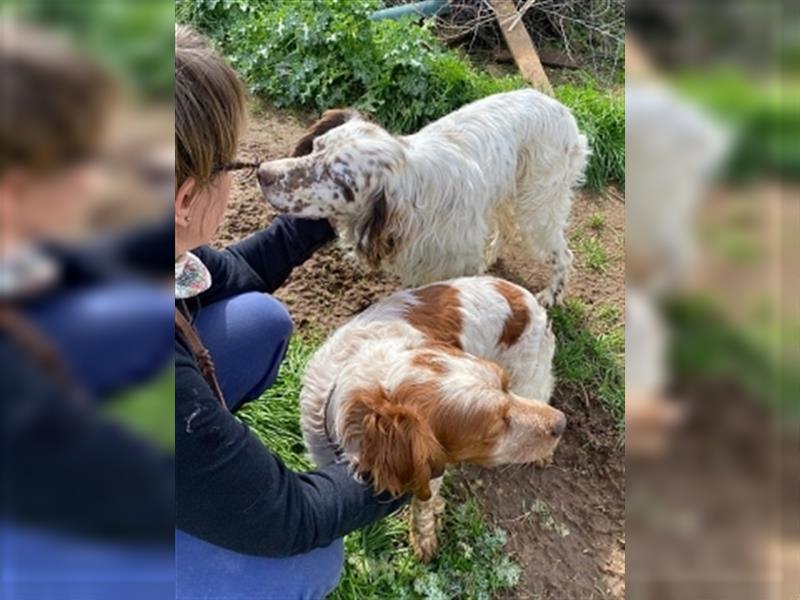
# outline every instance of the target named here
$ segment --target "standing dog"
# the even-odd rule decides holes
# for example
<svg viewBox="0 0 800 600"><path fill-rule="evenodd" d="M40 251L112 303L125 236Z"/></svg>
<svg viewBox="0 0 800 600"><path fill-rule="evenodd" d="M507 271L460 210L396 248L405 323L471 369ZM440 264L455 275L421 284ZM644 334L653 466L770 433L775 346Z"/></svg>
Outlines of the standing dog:
<svg viewBox="0 0 800 600"><path fill-rule="evenodd" d="M329 110L298 145L294 157L262 163L257 173L264 198L279 211L315 218L334 218L344 242L372 267L386 267L400 277L404 285L418 285L458 276L482 274L496 258L504 244L519 231L533 256L554 268L550 281L538 298L544 306L561 301L572 258L565 235L574 190L582 181L589 151L586 138L579 132L574 118L566 107L546 95L529 89L494 95L469 104L409 136L395 136L351 110Z"/></svg>
<svg viewBox="0 0 800 600"><path fill-rule="evenodd" d="M348 461L357 475L369 475L375 488L395 495L413 494L411 517L412 544L418 556L428 560L437 552L436 515L444 506L438 491L445 466L465 462L493 466L515 463L548 462L567 425L564 414L548 405L553 383L551 368L555 342L545 312L528 290L494 277L473 277L452 280L398 293L374 305L337 330L315 354L307 367L300 399L303 437L315 464L322 466L338 460Z"/></svg>

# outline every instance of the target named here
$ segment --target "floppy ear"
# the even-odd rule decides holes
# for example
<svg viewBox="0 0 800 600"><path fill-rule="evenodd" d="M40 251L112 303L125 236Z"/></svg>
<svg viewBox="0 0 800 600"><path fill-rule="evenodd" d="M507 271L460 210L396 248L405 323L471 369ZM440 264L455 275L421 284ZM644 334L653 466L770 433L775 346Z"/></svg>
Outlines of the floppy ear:
<svg viewBox="0 0 800 600"><path fill-rule="evenodd" d="M412 493L423 501L431 497L429 482L443 470L445 463L445 455L428 423L418 412L418 407L411 403L399 403L390 401L385 392L381 390L377 392L365 393L355 401L362 406L356 408L362 415L358 472L371 474L373 487L378 491L387 491L395 496Z"/></svg>
<svg viewBox="0 0 800 600"><path fill-rule="evenodd" d="M350 109L332 109L325 112L319 120L313 124L306 135L299 141L294 150L292 156L295 157L305 156L311 153L313 149L313 140L318 137L354 118L360 116L357 111Z"/></svg>
<svg viewBox="0 0 800 600"><path fill-rule="evenodd" d="M391 222L399 216L391 212L384 189L380 189L370 198L366 214L356 227L356 250L367 262L372 268L378 268L384 260L391 257L395 252L398 246L398 232L397 223Z"/></svg>

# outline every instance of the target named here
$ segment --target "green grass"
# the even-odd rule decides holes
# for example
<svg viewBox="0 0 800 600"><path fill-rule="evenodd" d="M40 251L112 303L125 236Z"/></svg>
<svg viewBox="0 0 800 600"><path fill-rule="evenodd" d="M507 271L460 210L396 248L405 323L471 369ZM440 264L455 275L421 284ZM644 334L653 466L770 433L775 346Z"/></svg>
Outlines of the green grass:
<svg viewBox="0 0 800 600"><path fill-rule="evenodd" d="M586 224L589 228L593 230L598 231L602 230L605 226L605 215L600 212L592 212L587 219Z"/></svg>
<svg viewBox="0 0 800 600"><path fill-rule="evenodd" d="M578 239L577 250L584 264L589 268L598 272L605 272L608 266L609 260L605 249L598 239L594 236L582 236Z"/></svg>
<svg viewBox="0 0 800 600"><path fill-rule="evenodd" d="M768 314L752 318L745 324L737 325L726 320L712 300L701 297L689 297L671 300L665 308L671 331L671 362L677 376L684 378L711 377L724 378L738 383L755 399L769 405L785 418L785 424L793 425L800 421L800 369L800 353L795 342L800 334L800 323L783 321Z"/></svg>
<svg viewBox="0 0 800 600"><path fill-rule="evenodd" d="M331 597L339 600L427 599L467 599L490 598L497 591L513 588L519 578L520 568L502 551L507 536L502 529L492 527L486 522L474 500L460 501L449 497L445 483L443 494L449 500L440 537L441 548L437 557L430 565L422 564L414 557L407 541L407 530L404 514L394 515L345 537L346 563L341 582ZM249 403L236 414L275 452L293 469L304 470L312 468L304 452L300 429L298 399L304 367L320 342L319 336L295 337L291 343L277 382L258 400Z"/></svg>
<svg viewBox="0 0 800 600"><path fill-rule="evenodd" d="M126 392L104 403L103 408L105 414L113 420L121 423L146 439L165 449L173 450L175 445L174 434L174 384L175 380L173 368L171 364L164 372L151 381Z"/></svg>
<svg viewBox="0 0 800 600"><path fill-rule="evenodd" d="M674 82L678 90L691 100L696 102L731 128L733 133L732 145L727 162L726 175L734 181L745 180L764 175L774 176L795 181L800 177L800 146L794 142L800 134L800 110L795 99L800 91L800 81L796 78L779 78L765 74L760 77L751 76L729 67L721 67L713 71L683 72Z"/></svg>
<svg viewBox="0 0 800 600"><path fill-rule="evenodd" d="M589 81L582 86L566 85L557 87L555 91L556 98L572 110L582 132L587 136L591 150L591 154L586 174L586 185L593 189L601 189L610 184L624 186L625 180L625 103L624 92L599 89L595 83Z"/></svg>
<svg viewBox="0 0 800 600"><path fill-rule="evenodd" d="M591 396L599 398L620 427L624 429L624 330L621 324L611 327L605 325L595 328L603 330L595 333L591 325L592 318L586 305L575 299L568 299L563 306L550 309L550 315L557 341L554 363L557 382L579 385ZM601 308L601 313L608 317L608 308Z"/></svg>
<svg viewBox="0 0 800 600"><path fill-rule="evenodd" d="M308 470L313 466L306 455L300 427L299 395L302 387L302 377L306 364L319 344L319 339L315 336L309 339L294 336L281 367L279 379L257 400L246 404L237 414L262 440L271 450L279 455L290 468L297 470Z"/></svg>
<svg viewBox="0 0 800 600"><path fill-rule="evenodd" d="M612 303L605 303L598 306L595 312L595 320L604 327L609 328L623 324L623 312L619 307Z"/></svg>
<svg viewBox="0 0 800 600"><path fill-rule="evenodd" d="M487 526L476 502L471 499L460 502L448 496L445 485L445 495L448 505L439 538L441 545L437 558L429 565L422 564L413 556L406 541L407 535L406 523L402 515L388 518L346 538L346 566L342 581L331 597L340 600L382 600L386 598L417 599L491 598L496 592L513 588L519 580L520 568L502 551L507 537L504 530Z"/></svg>

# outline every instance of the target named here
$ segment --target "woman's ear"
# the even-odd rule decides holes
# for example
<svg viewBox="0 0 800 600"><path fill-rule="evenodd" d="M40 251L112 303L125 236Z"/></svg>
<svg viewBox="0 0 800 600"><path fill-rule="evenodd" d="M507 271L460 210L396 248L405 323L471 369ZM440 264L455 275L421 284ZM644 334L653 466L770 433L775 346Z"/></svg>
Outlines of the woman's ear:
<svg viewBox="0 0 800 600"><path fill-rule="evenodd" d="M175 223L176 227L180 227L187 228L191 219L191 207L195 196L196 186L196 180L192 177L188 177L181 185L178 189L175 196Z"/></svg>

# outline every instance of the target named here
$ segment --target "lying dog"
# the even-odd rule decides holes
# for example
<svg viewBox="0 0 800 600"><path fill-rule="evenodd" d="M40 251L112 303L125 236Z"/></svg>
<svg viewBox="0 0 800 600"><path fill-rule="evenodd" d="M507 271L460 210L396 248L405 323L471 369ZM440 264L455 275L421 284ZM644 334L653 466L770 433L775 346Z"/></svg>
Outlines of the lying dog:
<svg viewBox="0 0 800 600"><path fill-rule="evenodd" d="M465 462L491 466L549 461L564 431L567 419L560 411L548 405L553 385L551 366L555 342L545 311L527 290L493 276L457 279L395 294L373 306L336 331L314 355L307 368L300 398L303 436L314 463L322 466L341 459L347 461L358 475L369 474L376 489L397 495L413 493L411 530L414 552L427 561L437 550L435 515L444 505L437 493L445 466Z"/></svg>
<svg viewBox="0 0 800 600"><path fill-rule="evenodd" d="M343 241L373 268L382 266L399 275L404 285L421 285L457 276L482 274L497 257L503 245L519 231L533 256L553 266L551 280L538 299L546 306L561 300L572 259L565 235L574 190L582 180L589 151L586 138L580 134L570 111L556 100L530 89L493 95L459 109L410 136L396 137L351 110L329 110L298 145L294 157L260 164L258 175L264 198L278 210L312 218L334 218Z"/></svg>

